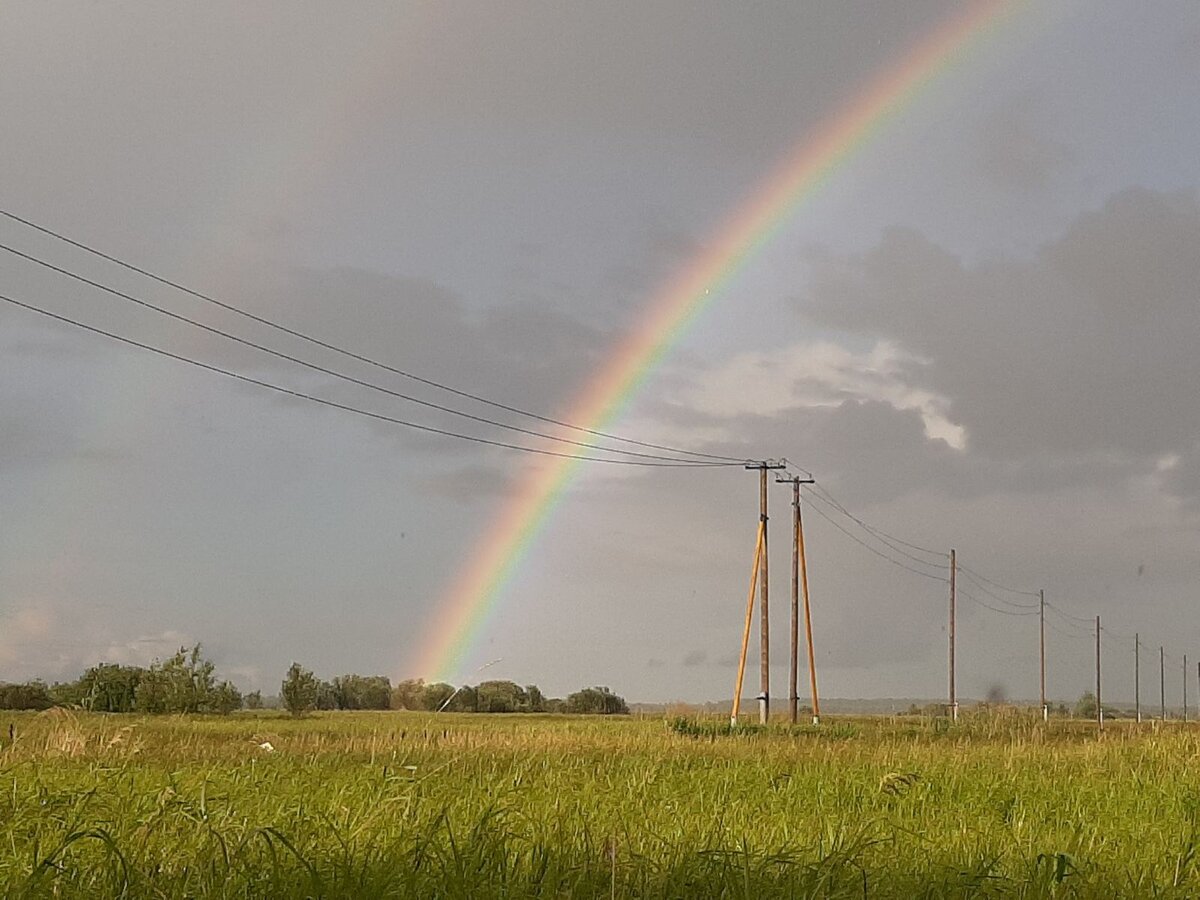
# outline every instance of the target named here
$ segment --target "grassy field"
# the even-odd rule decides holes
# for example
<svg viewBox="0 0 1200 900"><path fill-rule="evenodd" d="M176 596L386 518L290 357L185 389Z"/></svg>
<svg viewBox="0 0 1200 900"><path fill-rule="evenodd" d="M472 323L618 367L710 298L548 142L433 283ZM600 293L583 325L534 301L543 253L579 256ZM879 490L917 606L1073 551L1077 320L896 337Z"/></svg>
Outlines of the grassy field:
<svg viewBox="0 0 1200 900"><path fill-rule="evenodd" d="M296 721L269 713L190 719L90 715L58 711L0 715L0 895L7 897L888 897L1020 896L1025 897L1200 897L1194 854L1200 817L1200 731L1189 726L1113 724L1100 740L1085 723L1041 722L1015 714L971 717L958 726L917 718L838 720L812 728L728 735L713 722L676 727L662 720L611 720L524 716L437 716L414 713L328 713Z"/></svg>

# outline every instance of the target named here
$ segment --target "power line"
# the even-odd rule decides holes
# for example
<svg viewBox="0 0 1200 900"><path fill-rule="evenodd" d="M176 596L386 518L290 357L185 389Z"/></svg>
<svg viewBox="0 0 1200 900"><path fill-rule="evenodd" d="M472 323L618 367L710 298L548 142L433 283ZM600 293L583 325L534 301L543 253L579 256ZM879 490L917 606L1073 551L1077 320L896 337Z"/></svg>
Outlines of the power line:
<svg viewBox="0 0 1200 900"><path fill-rule="evenodd" d="M901 568L924 577L944 583L948 580L945 577L933 574L914 568L868 544L845 528L826 513L817 505L810 505L810 508L844 534L874 554ZM822 500L816 494L810 495L810 499Z"/></svg>
<svg viewBox="0 0 1200 900"><path fill-rule="evenodd" d="M0 243L0 249L40 266L170 318L242 345L350 383L383 393L389 396L486 425L514 431L526 435L580 447L586 449L662 461L672 461L678 458L608 447L553 435L479 416L419 398L319 365L203 323L86 277L60 266Z"/></svg>
<svg viewBox="0 0 1200 900"><path fill-rule="evenodd" d="M218 299L114 256L4 209L0 209L0 214L37 231L119 266L223 309L312 344L410 380L431 387L505 411L571 430L614 441L670 453L740 464L746 460L637 440L564 421L509 405L412 373L281 324Z"/></svg>
<svg viewBox="0 0 1200 900"><path fill-rule="evenodd" d="M1078 616L1067 612L1063 610L1059 607L1047 601L1045 605L1049 609L1053 611L1065 620L1072 620L1076 622L1087 624L1091 624L1093 620L1087 617Z"/></svg>
<svg viewBox="0 0 1200 900"><path fill-rule="evenodd" d="M963 596L974 603L983 608L1003 615L1014 616L1023 616L1038 615L1038 610L1035 609L1018 611L1009 609L1005 609L993 606L981 600L965 590L960 586L956 586L956 592L959 596Z"/></svg>
<svg viewBox="0 0 1200 900"><path fill-rule="evenodd" d="M572 454L489 439L421 424L366 410L288 388L179 354L81 322L5 295L0 294L0 300L43 316L125 344L282 394L375 419L429 433L496 447L561 458L621 465L649 467L702 468L727 467L744 463L689 461L662 462L620 459Z"/></svg>
<svg viewBox="0 0 1200 900"><path fill-rule="evenodd" d="M1068 631L1064 628L1054 624L1051 620L1047 619L1046 624L1051 629L1068 638L1079 640L1091 640L1093 636L1081 630L1074 632ZM1076 626L1067 626L1071 628Z"/></svg>
<svg viewBox="0 0 1200 900"><path fill-rule="evenodd" d="M963 575L975 585L979 590L999 603L1023 610L1036 610L1039 604L1025 604L1003 598L987 588L985 584L964 567L959 566L959 573Z"/></svg>
<svg viewBox="0 0 1200 900"><path fill-rule="evenodd" d="M885 538L910 549L926 553L938 558L940 564L944 563L948 555L943 551L938 551L908 542L864 521L848 511L823 485L818 483L814 485L817 491L830 503L845 515L886 543ZM935 565L905 552L898 547L891 548L924 565Z"/></svg>
<svg viewBox="0 0 1200 900"><path fill-rule="evenodd" d="M918 573L944 581L945 577L940 574L942 567L915 557L894 546L878 534L875 530L860 519L848 513L842 505L828 499L820 493L809 494L809 499L821 503L845 516L860 527L871 537L878 541L890 550L897 552L920 565L936 570L939 574L933 575L925 571L921 571ZM902 564L891 555L877 551L873 551L891 561L911 569L911 567Z"/></svg>
<svg viewBox="0 0 1200 900"><path fill-rule="evenodd" d="M979 573L964 566L960 566L960 571L970 571L981 580L987 584L998 589L1033 598L1039 598L1039 593L1035 591L1029 591L1015 588L1001 584L986 577Z"/></svg>

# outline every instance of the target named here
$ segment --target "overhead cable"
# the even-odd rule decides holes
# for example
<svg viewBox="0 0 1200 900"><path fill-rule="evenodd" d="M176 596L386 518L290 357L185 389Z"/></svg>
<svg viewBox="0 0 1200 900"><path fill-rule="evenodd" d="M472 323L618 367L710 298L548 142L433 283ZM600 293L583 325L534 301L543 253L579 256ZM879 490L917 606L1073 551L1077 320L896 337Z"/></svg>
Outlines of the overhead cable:
<svg viewBox="0 0 1200 900"><path fill-rule="evenodd" d="M0 300L34 313L122 343L275 392L382 421L424 432L496 447L547 456L593 462L644 467L709 468L735 465L730 463L695 461L681 461L669 462L586 456L521 445L465 434L405 420L345 404L292 389L195 359L88 324L5 295L0 294Z"/></svg>
<svg viewBox="0 0 1200 900"><path fill-rule="evenodd" d="M216 298L117 257L4 209L0 209L0 215L104 260L225 310L314 345L424 385L504 411L596 437L665 452L742 464L742 459L638 440L557 419L513 406L418 375L337 345Z"/></svg>
<svg viewBox="0 0 1200 900"><path fill-rule="evenodd" d="M170 318L250 348L329 376L388 395L392 397L482 424L552 441L580 447L585 449L653 460L670 461L679 458L608 447L549 434L498 421L412 396L294 356L198 321L143 299L119 290L32 255L0 242L0 249L45 268Z"/></svg>

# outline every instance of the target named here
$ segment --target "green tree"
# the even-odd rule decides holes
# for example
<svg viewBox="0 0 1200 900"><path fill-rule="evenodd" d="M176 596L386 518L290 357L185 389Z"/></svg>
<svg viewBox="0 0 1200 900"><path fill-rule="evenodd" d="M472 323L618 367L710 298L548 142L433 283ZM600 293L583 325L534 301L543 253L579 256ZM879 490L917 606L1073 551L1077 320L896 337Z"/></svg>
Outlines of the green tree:
<svg viewBox="0 0 1200 900"><path fill-rule="evenodd" d="M511 713L528 709L528 696L520 686L510 681L495 680L481 682L476 688L476 710L480 712L499 713Z"/></svg>
<svg viewBox="0 0 1200 900"><path fill-rule="evenodd" d="M606 687L592 687L570 694L566 699L565 708L567 713L584 714L603 714L607 715L618 714L626 715L629 711L625 700Z"/></svg>
<svg viewBox="0 0 1200 900"><path fill-rule="evenodd" d="M337 708L347 710L376 709L386 709L390 707L392 690L390 680L384 676L364 676L349 674L334 679L333 685Z"/></svg>
<svg viewBox="0 0 1200 900"><path fill-rule="evenodd" d="M135 692L136 707L139 712L154 713L177 713L190 714L216 711L217 689L214 663L202 657L201 646L198 642L190 651L182 647L171 657L164 661L156 660L140 679Z"/></svg>
<svg viewBox="0 0 1200 900"><path fill-rule="evenodd" d="M222 681L213 691L211 695L206 701L206 705L210 707L210 711L226 715L241 708L243 704L243 696L237 687L228 681Z"/></svg>
<svg viewBox="0 0 1200 900"><path fill-rule="evenodd" d="M423 679L408 679L400 682L393 688L390 705L392 709L413 710L421 710L426 709L425 702L425 692L426 686Z"/></svg>
<svg viewBox="0 0 1200 900"><path fill-rule="evenodd" d="M137 666L125 666L109 663L103 663L88 669L76 681L56 684L50 692L57 703L69 706L75 706L98 712L128 713L135 710L137 687L148 670Z"/></svg>
<svg viewBox="0 0 1200 900"><path fill-rule="evenodd" d="M1074 714L1076 718L1091 719L1096 718L1097 712L1097 703L1095 695L1089 691L1085 691L1078 700L1074 708Z"/></svg>
<svg viewBox="0 0 1200 900"><path fill-rule="evenodd" d="M437 711L455 694L455 688L447 683L438 682L425 685L422 694L422 708L431 711Z"/></svg>
<svg viewBox="0 0 1200 900"><path fill-rule="evenodd" d="M476 688L468 685L463 685L454 695L446 709L453 712L479 712L478 695Z"/></svg>
<svg viewBox="0 0 1200 900"><path fill-rule="evenodd" d="M253 710L258 710L263 708L263 700L261 690L255 690L246 694L244 698L244 705L246 709Z"/></svg>
<svg viewBox="0 0 1200 900"><path fill-rule="evenodd" d="M297 717L316 708L317 704L319 683L312 672L293 661L281 685L280 698L283 705L292 715Z"/></svg>
<svg viewBox="0 0 1200 900"><path fill-rule="evenodd" d="M525 687L525 692L528 700L527 705L528 712L538 713L546 711L546 698L536 685L529 685Z"/></svg>
<svg viewBox="0 0 1200 900"><path fill-rule="evenodd" d="M324 711L335 710L339 708L337 694L334 684L328 681L318 680L316 702L316 709Z"/></svg>
<svg viewBox="0 0 1200 900"><path fill-rule="evenodd" d="M54 700L44 682L36 680L24 683L0 683L0 709L15 710L45 710L54 705Z"/></svg>

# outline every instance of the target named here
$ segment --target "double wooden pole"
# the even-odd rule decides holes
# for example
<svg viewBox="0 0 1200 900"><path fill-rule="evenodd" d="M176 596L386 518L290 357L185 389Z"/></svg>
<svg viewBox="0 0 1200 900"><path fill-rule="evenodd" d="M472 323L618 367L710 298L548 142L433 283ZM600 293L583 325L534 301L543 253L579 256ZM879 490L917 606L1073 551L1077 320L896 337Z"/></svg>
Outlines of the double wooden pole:
<svg viewBox="0 0 1200 900"><path fill-rule="evenodd" d="M952 720L957 722L958 716L958 705L956 693L956 671L955 667L956 643L956 576L957 572L956 551L951 548L949 567L949 621L948 626L949 646L948 651L949 709Z"/></svg>
<svg viewBox="0 0 1200 900"><path fill-rule="evenodd" d="M784 463L765 460L745 465L747 469L758 470L760 477L760 515L748 593L742 643L731 713L731 725L737 724L752 626L756 587L761 596L760 621L760 669L759 720L762 725L768 723L770 710L769 665L769 589L767 471L785 469ZM800 598L802 594L810 686L813 709L812 724L818 724L820 716L807 568L801 507L800 484L813 483L813 478L778 477L777 482L793 484L793 548L791 596L789 691L789 721L795 724L798 713L798 661Z"/></svg>
<svg viewBox="0 0 1200 900"><path fill-rule="evenodd" d="M736 726L740 708L740 702L746 663L748 647L752 624L755 591L764 549L765 522L760 522L758 529L748 594L744 630L731 713L731 725Z"/></svg>
<svg viewBox="0 0 1200 900"><path fill-rule="evenodd" d="M1140 700L1140 660L1139 656L1140 646L1140 635L1135 632L1135 712L1136 722L1142 723L1142 716Z"/></svg>
<svg viewBox="0 0 1200 900"><path fill-rule="evenodd" d="M1103 732L1103 711L1101 697L1101 617L1097 614L1095 622L1095 647L1096 669L1096 715L1098 731Z"/></svg>
<svg viewBox="0 0 1200 900"><path fill-rule="evenodd" d="M1045 605L1044 590L1039 590L1040 660L1040 704L1043 721L1048 723L1048 707L1046 695L1045 624Z"/></svg>
<svg viewBox="0 0 1200 900"><path fill-rule="evenodd" d="M802 593L810 688L812 701L812 724L819 724L820 715L807 569L801 506L801 485L814 483L812 479L778 477L776 482L793 484L793 546L791 595L789 690L789 722L796 724L798 716L798 660L800 597Z"/></svg>
<svg viewBox="0 0 1200 900"><path fill-rule="evenodd" d="M1165 695L1165 648L1160 644L1160 706L1161 718L1164 722L1167 718L1166 714Z"/></svg>
<svg viewBox="0 0 1200 900"><path fill-rule="evenodd" d="M747 607L747 615L730 723L736 725L747 654L754 599L754 584L758 581L761 598L760 621L760 692L758 698L760 724L766 724L769 718L770 687L769 660L769 600L768 521L767 472L786 468L782 462L766 460L749 464L744 467L749 470L758 470L760 474L760 510L758 536Z"/></svg>

